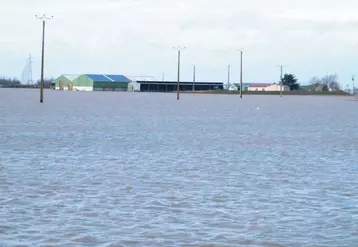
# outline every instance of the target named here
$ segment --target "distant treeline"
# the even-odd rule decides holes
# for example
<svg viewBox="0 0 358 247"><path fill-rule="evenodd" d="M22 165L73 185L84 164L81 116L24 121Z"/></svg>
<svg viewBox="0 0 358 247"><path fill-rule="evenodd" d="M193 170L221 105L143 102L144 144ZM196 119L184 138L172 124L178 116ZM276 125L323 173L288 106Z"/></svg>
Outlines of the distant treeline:
<svg viewBox="0 0 358 247"><path fill-rule="evenodd" d="M53 78L44 78L44 88L50 88L52 83L54 83L55 79ZM41 79L37 80L37 85L40 86L41 80L39 80Z"/></svg>
<svg viewBox="0 0 358 247"><path fill-rule="evenodd" d="M22 84L21 83L18 79L14 78L9 78L1 77L0 80L0 85L3 87L21 87ZM52 83L54 82L54 78L45 78L44 81L44 87L46 88L50 88ZM41 80L39 79L32 85L29 86L34 87L39 87L41 82ZM24 84L24 86L27 86L27 84Z"/></svg>
<svg viewBox="0 0 358 247"><path fill-rule="evenodd" d="M14 79L2 77L0 79L0 85L20 85L21 83L18 79L14 78Z"/></svg>

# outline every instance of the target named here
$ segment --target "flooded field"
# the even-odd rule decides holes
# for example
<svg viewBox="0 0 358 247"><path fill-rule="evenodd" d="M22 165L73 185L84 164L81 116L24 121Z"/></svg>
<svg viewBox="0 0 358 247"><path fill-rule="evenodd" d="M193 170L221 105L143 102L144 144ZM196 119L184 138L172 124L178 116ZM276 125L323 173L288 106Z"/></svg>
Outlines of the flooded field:
<svg viewBox="0 0 358 247"><path fill-rule="evenodd" d="M0 246L210 246L287 246L291 247L312 246L358 247L358 104L343 97L290 96L281 98L277 96L244 96L241 100L238 95L205 95L183 94L178 102L175 94L144 93L74 92L45 91L44 104L39 104L39 90L0 89Z"/></svg>

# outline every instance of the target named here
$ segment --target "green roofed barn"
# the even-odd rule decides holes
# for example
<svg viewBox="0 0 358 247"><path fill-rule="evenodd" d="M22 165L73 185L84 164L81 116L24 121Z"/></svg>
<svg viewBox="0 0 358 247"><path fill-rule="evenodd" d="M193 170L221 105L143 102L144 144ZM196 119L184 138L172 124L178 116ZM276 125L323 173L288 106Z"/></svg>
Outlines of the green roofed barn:
<svg viewBox="0 0 358 247"><path fill-rule="evenodd" d="M128 91L128 84L132 81L126 77L122 75L118 75L96 74L83 74L74 79L71 86L67 88L67 90L82 91Z"/></svg>
<svg viewBox="0 0 358 247"><path fill-rule="evenodd" d="M69 83L71 85L75 79L79 77L79 75L72 75L68 74L66 75L62 75L56 79L55 80L55 89L58 90L68 90Z"/></svg>

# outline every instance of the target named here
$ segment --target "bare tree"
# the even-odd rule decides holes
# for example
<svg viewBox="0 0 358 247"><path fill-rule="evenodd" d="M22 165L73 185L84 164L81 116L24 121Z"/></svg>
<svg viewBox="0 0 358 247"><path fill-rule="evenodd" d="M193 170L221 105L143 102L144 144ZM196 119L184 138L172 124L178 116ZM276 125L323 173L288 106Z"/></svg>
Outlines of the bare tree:
<svg viewBox="0 0 358 247"><path fill-rule="evenodd" d="M311 78L310 82L309 82L313 91L321 91L322 85L321 87L322 83L321 79L317 77L312 77L314 78Z"/></svg>
<svg viewBox="0 0 358 247"><path fill-rule="evenodd" d="M332 90L333 91L337 91L341 90L340 86L338 82L338 76L335 74L330 74L332 75L327 75L321 78L315 77L313 77L310 81L311 87L312 85L312 90L317 91L328 91Z"/></svg>
<svg viewBox="0 0 358 247"><path fill-rule="evenodd" d="M320 79L317 77L313 77L312 79L311 77L310 83L309 81L310 85L314 85L319 84L321 83Z"/></svg>
<svg viewBox="0 0 358 247"><path fill-rule="evenodd" d="M338 78L336 74L332 74L334 75L328 75L322 78L322 82L325 86L326 84L330 90L334 90L335 91L340 90L340 85L338 83L337 77Z"/></svg>

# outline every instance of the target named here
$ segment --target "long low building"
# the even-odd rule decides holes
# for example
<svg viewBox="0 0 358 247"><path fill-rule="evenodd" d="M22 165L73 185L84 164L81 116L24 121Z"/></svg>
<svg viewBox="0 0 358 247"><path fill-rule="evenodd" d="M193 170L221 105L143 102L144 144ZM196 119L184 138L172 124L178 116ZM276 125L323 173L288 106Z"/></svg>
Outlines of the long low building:
<svg viewBox="0 0 358 247"><path fill-rule="evenodd" d="M172 92L177 91L178 85L177 87L178 83L177 81L136 81L140 86L140 91L143 92ZM198 91L219 90L223 90L223 87L224 83L222 82L192 82L182 81L184 82L180 82L180 91Z"/></svg>

